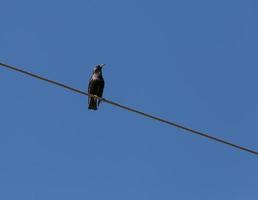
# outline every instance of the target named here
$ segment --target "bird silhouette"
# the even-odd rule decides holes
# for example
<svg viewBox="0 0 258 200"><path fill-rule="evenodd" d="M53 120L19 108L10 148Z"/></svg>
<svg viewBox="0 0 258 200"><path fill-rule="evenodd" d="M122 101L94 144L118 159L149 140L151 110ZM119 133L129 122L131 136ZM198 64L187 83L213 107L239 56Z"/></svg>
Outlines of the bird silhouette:
<svg viewBox="0 0 258 200"><path fill-rule="evenodd" d="M105 83L102 74L102 69L105 64L99 64L94 67L93 72L88 85L88 93L92 95L99 96L97 97L102 97ZM88 109L95 110L97 110L98 107L101 101L101 100L95 97L88 96Z"/></svg>

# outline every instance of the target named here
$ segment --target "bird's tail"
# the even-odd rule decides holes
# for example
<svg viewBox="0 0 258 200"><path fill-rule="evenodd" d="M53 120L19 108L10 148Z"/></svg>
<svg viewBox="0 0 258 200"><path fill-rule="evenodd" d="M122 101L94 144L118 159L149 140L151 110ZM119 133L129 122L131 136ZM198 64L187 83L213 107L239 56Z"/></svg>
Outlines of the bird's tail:
<svg viewBox="0 0 258 200"><path fill-rule="evenodd" d="M89 104L88 109L97 110L97 99L92 97L90 97L89 102Z"/></svg>

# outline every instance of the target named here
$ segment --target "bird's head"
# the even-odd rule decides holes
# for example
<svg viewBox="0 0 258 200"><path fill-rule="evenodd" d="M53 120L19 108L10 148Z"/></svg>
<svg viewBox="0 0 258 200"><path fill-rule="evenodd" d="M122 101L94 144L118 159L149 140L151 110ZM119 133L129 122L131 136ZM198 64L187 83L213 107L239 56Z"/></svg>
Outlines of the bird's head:
<svg viewBox="0 0 258 200"><path fill-rule="evenodd" d="M102 68L106 65L104 64L99 64L95 66L93 70L93 74L100 75L102 74Z"/></svg>

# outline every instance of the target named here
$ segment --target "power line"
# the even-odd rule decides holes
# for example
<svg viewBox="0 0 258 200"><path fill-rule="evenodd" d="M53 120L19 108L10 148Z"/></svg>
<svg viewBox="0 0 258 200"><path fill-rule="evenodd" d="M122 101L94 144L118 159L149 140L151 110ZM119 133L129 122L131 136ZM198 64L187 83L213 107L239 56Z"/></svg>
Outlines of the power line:
<svg viewBox="0 0 258 200"><path fill-rule="evenodd" d="M258 152L242 146L235 144L219 138L210 135L178 124L146 113L120 104L104 98L98 97L95 96L87 93L75 88L66 85L46 78L35 74L15 67L7 64L1 63L0 64L0 65L6 68L14 71L19 72L24 74L47 82L64 88L71 91L87 96L93 97L93 96L105 102L114 106L119 107L128 111L136 113L145 117L153 119L161 122L184 130L190 133L198 135L217 142L236 148L240 150L248 152L258 156Z"/></svg>

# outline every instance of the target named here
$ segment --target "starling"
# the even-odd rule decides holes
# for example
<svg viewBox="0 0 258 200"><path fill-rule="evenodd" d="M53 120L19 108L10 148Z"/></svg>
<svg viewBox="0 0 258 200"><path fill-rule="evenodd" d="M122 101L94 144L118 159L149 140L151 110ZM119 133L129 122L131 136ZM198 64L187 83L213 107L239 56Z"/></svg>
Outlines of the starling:
<svg viewBox="0 0 258 200"><path fill-rule="evenodd" d="M88 89L88 93L92 95L99 96L97 97L102 97L103 92L104 88L104 84L105 84L102 74L102 67L106 64L99 64L94 67L92 75L89 82ZM101 100L95 97L90 97L89 95L88 100L88 109L97 110L97 108L99 105L101 101Z"/></svg>

